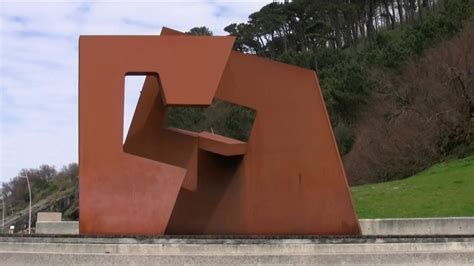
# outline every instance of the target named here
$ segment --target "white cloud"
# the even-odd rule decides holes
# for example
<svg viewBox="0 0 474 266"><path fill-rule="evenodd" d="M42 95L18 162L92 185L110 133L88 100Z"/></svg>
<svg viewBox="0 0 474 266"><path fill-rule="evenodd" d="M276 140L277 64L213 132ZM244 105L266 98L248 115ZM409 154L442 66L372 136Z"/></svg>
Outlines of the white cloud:
<svg viewBox="0 0 474 266"><path fill-rule="evenodd" d="M271 1L132 1L59 1L40 2L11 0L0 2L0 175L0 181L7 181L16 175L21 168L36 167L43 163L60 166L77 160L77 47L79 35L101 35L138 35L159 34L162 25L184 31L196 26L207 26L217 35L226 33L222 29L230 23L247 21L247 16ZM126 105L126 120L129 121L133 111L133 105ZM138 89L140 80L132 79L126 85ZM137 101L132 92L131 98L127 98L127 102Z"/></svg>

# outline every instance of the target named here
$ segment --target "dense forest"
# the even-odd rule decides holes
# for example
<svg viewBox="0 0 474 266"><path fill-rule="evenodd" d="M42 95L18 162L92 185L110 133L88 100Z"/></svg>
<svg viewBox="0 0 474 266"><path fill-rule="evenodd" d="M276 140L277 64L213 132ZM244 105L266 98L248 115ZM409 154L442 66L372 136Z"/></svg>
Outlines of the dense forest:
<svg viewBox="0 0 474 266"><path fill-rule="evenodd" d="M229 24L224 30L237 38L233 49L241 52L269 58L311 69L317 72L334 131L350 184L386 181L406 177L450 156L465 156L473 151L474 133L474 23L472 19L474 0L335 0L295 0L270 3L251 15L246 23ZM209 108L169 108L167 125L196 131L210 131L227 136L245 140L248 136L255 114L250 110L217 100ZM69 186L77 187L77 164L72 164L58 171L49 166L42 166L38 169L24 170L4 186L3 194L7 199L6 203L11 206L28 202L28 192L25 179L21 177L28 173L34 189L34 202L48 193L64 190ZM194 35L213 35L207 27L196 27L186 33ZM77 217L77 209L73 208L69 217Z"/></svg>
<svg viewBox="0 0 474 266"><path fill-rule="evenodd" d="M472 48L472 15L474 3L468 0L363 0L359 1L295 0L269 4L249 16L248 22L228 25L224 30L236 37L234 49L241 52L261 56L315 70L318 75L340 151L343 156L350 183L379 182L408 176L441 160L447 156L466 154L471 148L472 139L473 87L474 52ZM176 108L169 111L169 125L196 131L205 130L244 140L248 135L254 116L252 111L218 101L205 111L194 108ZM207 27L196 27L186 33L197 35L213 35ZM456 37L457 42L437 48L440 42Z"/></svg>

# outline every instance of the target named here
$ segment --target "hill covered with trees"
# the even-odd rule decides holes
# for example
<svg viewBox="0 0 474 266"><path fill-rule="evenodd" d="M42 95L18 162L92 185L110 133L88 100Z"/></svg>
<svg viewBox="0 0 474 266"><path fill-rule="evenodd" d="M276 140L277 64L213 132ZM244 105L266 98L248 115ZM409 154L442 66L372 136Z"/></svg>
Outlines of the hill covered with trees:
<svg viewBox="0 0 474 266"><path fill-rule="evenodd" d="M474 9L474 1L464 0L399 0L395 1L385 0L338 1L320 0L296 0L270 3L249 16L248 22L228 25L224 30L236 37L235 50L261 56L315 70L318 75L340 151L343 156L350 184L377 182L406 177L450 156L465 156L472 150L473 131L474 96L473 75L474 63L472 14ZM253 114L248 111L218 102L203 112L192 108L177 108L169 112L170 125L197 131L219 128L216 133L242 139L248 137ZM190 30L187 34L204 35L213 34L205 27L198 27Z"/></svg>

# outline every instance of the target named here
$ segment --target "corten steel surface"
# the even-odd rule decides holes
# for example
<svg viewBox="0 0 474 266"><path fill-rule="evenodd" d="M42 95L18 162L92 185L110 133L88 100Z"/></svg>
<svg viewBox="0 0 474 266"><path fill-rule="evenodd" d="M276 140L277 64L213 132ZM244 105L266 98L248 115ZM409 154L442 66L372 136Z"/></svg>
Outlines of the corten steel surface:
<svg viewBox="0 0 474 266"><path fill-rule="evenodd" d="M81 36L79 48L79 100L80 234L127 234L134 235L181 234L296 235L336 235L361 234L346 179L316 76L313 71L231 51L234 37L185 36L178 32L164 28L160 36L121 36ZM214 97L250 108L257 112L248 143L205 132L197 133L166 127L166 107L174 105L210 105ZM124 79L126 74L147 74L125 143L122 145L124 101Z"/></svg>

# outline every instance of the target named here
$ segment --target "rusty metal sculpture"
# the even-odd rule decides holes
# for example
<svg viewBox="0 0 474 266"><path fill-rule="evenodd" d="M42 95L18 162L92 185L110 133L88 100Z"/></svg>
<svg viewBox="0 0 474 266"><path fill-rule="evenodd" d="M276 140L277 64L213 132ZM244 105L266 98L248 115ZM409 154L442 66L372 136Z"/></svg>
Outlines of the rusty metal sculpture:
<svg viewBox="0 0 474 266"><path fill-rule="evenodd" d="M311 234L326 235L361 234L346 179L316 76L312 71L254 56L231 51L235 37L186 36L164 27L161 36L81 36L79 48L79 151L80 173L80 233L90 235L232 234L245 235L304 235ZM248 143L205 132L195 133L166 127L166 107L171 106L210 106L213 97L254 109L256 116ZM124 76L133 74L147 75L126 140L123 145Z"/></svg>

